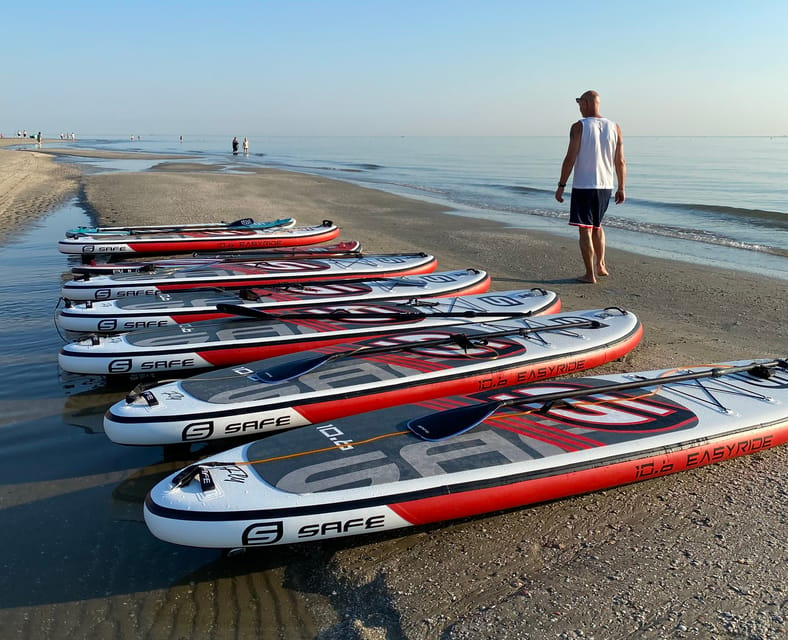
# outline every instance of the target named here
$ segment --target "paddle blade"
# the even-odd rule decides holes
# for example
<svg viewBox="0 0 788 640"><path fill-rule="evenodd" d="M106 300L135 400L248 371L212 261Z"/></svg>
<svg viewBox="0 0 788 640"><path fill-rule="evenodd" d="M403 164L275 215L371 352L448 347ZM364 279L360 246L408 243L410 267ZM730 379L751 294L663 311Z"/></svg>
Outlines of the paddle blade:
<svg viewBox="0 0 788 640"><path fill-rule="evenodd" d="M254 220L248 217L247 218L243 218L232 222L226 225L229 228L247 226L254 224Z"/></svg>
<svg viewBox="0 0 788 640"><path fill-rule="evenodd" d="M251 377L255 380L266 383L275 383L287 381L301 376L319 367L332 358L331 354L329 354L276 365L256 372Z"/></svg>
<svg viewBox="0 0 788 640"><path fill-rule="evenodd" d="M412 420L407 423L407 427L418 437L427 441L438 441L464 433L482 422L496 411L499 406L498 402L490 402L461 407L428 414Z"/></svg>
<svg viewBox="0 0 788 640"><path fill-rule="evenodd" d="M275 318L272 315L260 310L240 305L225 303L217 303L216 308L218 312L233 315L248 317L258 319L265 319L270 320Z"/></svg>

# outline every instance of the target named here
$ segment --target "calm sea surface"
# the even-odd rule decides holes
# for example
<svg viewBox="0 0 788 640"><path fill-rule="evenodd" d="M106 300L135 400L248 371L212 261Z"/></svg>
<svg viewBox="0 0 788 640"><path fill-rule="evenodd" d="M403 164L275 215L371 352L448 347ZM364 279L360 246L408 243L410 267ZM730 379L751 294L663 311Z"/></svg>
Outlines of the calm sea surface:
<svg viewBox="0 0 788 640"><path fill-rule="evenodd" d="M173 136L144 136L140 139L97 137L76 141L77 146L123 151L192 153L207 162L223 162L229 170L251 164L312 173L447 205L459 215L494 219L509 225L575 236L577 231L568 227L568 201L561 205L552 198L568 140L560 137L345 137L304 138L284 137L251 138L249 156L230 154L230 137L199 137ZM788 279L788 137L665 138L633 137L624 139L628 163L627 202L620 206L611 205L606 220L609 245L644 254L737 269ZM141 170L153 164L148 161L89 161L104 170Z"/></svg>

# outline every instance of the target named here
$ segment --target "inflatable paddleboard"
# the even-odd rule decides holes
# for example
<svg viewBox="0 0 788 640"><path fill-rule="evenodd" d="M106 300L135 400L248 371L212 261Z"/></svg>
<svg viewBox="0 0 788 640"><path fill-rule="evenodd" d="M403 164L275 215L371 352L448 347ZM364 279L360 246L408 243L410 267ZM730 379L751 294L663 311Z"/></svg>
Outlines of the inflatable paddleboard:
<svg viewBox="0 0 788 640"><path fill-rule="evenodd" d="M149 296L73 304L69 300L58 313L57 322L61 329L78 332L112 333L175 325L230 316L217 310L216 304L234 304L264 311L320 304L339 305L350 303L356 304L374 301L475 294L486 292L490 285L490 277L486 272L475 269L461 270L395 278L384 278L355 281L331 281L296 284L273 285L263 288L251 288L241 292L202 290L165 293Z"/></svg>
<svg viewBox="0 0 788 640"><path fill-rule="evenodd" d="M379 532L508 509L649 479L764 450L788 442L788 362L782 361L736 362L668 371L656 371L555 381L393 407L273 435L205 459L161 481L147 495L144 512L149 531L162 540L183 545L220 548L259 547Z"/></svg>
<svg viewBox="0 0 788 640"><path fill-rule="evenodd" d="M187 289L221 287L238 289L253 286L264 286L268 284L299 283L330 279L382 277L429 273L435 270L438 262L433 255L419 254L390 254L374 255L352 258L254 261L250 263L225 263L185 268L161 273L136 273L76 278L65 283L62 288L62 297L72 300L103 300L153 295Z"/></svg>
<svg viewBox="0 0 788 640"><path fill-rule="evenodd" d="M107 375L118 374L189 372L202 368L228 366L293 352L319 348L338 343L412 330L425 329L504 318L513 315L526 316L558 310L561 302L555 293L543 290L521 290L456 297L422 299L406 303L386 302L341 306L325 305L267 313L241 306L226 308L254 318L235 317L105 336L91 335L64 345L60 351L58 360L62 370L73 373Z"/></svg>
<svg viewBox="0 0 788 640"><path fill-rule="evenodd" d="M163 233L200 230L235 229L239 228L258 229L277 227L293 227L296 222L294 218L290 217L269 221L263 221L257 222L248 217L232 222L198 223L191 223L168 225L109 226L80 226L66 231L65 236L69 238L87 235L132 235L146 233Z"/></svg>
<svg viewBox="0 0 788 640"><path fill-rule="evenodd" d="M634 314L615 308L456 326L437 330L404 333L264 360L135 391L108 410L103 424L107 436L118 444L153 445L196 442L301 427L374 409L442 396L524 384L595 367L625 355L639 343L643 329Z"/></svg>
<svg viewBox="0 0 788 640"><path fill-rule="evenodd" d="M102 275L117 273L150 272L167 269L172 269L208 265L223 262L246 262L260 260L348 257L354 257L360 255L361 244L357 241L346 241L330 245L315 247L310 246L273 249L267 251L215 253L196 252L184 257L173 258L143 259L124 261L109 261L101 262L91 259L80 265L71 267L71 272L75 274Z"/></svg>
<svg viewBox="0 0 788 640"><path fill-rule="evenodd" d="M285 226L262 228L205 229L192 231L122 234L80 234L62 239L58 243L59 251L66 254L162 254L210 250L217 251L308 245L332 240L340 234L340 228L327 220L319 225L304 227L289 227Z"/></svg>

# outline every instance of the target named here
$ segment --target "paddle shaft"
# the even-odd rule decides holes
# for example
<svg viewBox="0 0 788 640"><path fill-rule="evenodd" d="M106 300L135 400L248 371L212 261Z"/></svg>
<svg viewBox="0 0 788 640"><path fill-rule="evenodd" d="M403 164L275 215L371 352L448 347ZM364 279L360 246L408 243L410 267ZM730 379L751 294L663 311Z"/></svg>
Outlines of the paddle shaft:
<svg viewBox="0 0 788 640"><path fill-rule="evenodd" d="M121 233L131 235L138 233L147 233L174 232L186 230L193 231L199 230L230 229L250 227L261 228L270 228L285 225L293 219L289 218L267 222L255 222L252 218L247 218L228 223L224 222L212 223L189 223L169 225L143 225L135 227L124 227L120 226L112 227L81 227L69 232L75 235L83 234L85 235Z"/></svg>
<svg viewBox="0 0 788 640"><path fill-rule="evenodd" d="M437 317L444 318L448 317L469 318L496 317L500 318L515 317L529 317L533 315L533 311L521 312L512 312L476 311L472 310L458 311L437 311L433 312L413 311L371 312L357 312L339 309L322 313L299 312L274 314L241 305L218 303L216 309L220 312L273 321L278 320L306 319L317 320L329 319L336 320L371 319L423 319L431 317Z"/></svg>
<svg viewBox="0 0 788 640"><path fill-rule="evenodd" d="M542 404L541 412L549 411L554 402L575 398L688 381L710 378L744 372L750 372L761 377L768 377L770 368L778 366L788 367L787 360L775 360L763 363L754 363L733 367L719 367L700 372L688 373L620 383L614 383L597 387L541 394L528 397L474 404L425 415L408 423L408 428L416 435L424 440L439 441L465 432L487 419L501 408L524 405Z"/></svg>
<svg viewBox="0 0 788 640"><path fill-rule="evenodd" d="M422 341L375 347L362 347L352 350L347 350L272 367L268 369L257 371L256 375L261 381L269 383L292 379L334 360L345 357L364 356L380 353L388 353L417 348L426 348L453 343L467 350L492 338L517 335L521 336L548 331L556 331L577 328L585 328L598 327L601 323L594 320L585 320L575 323L544 327L525 327L517 329L508 329L470 337L462 333L451 334L445 337Z"/></svg>
<svg viewBox="0 0 788 640"><path fill-rule="evenodd" d="M709 378L716 378L726 375L750 371L757 369L767 369L778 366L786 366L786 360L776 360L764 363L755 363L734 367L719 367L700 372L673 375L660 378L653 378L613 384L587 389L581 389L537 395L526 398L522 398L500 401L493 403L498 408L520 404L545 403L579 397L646 387Z"/></svg>

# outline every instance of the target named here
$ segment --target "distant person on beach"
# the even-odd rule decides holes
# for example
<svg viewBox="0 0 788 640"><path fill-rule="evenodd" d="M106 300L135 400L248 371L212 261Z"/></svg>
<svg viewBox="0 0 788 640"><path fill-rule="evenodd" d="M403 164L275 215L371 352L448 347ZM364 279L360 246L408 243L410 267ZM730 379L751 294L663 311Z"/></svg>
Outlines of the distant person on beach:
<svg viewBox="0 0 788 640"><path fill-rule="evenodd" d="M559 202L564 202L563 193L570 175L575 170L570 198L570 225L577 226L579 231L579 245L586 272L577 281L593 284L597 282L597 276L609 276L605 260L605 233L601 225L614 187L614 173L618 187L615 193L615 204L622 204L625 200L626 163L624 156L622 132L619 125L601 116L599 112L599 93L589 90L576 99L583 117L571 126L569 146L562 165L555 198Z"/></svg>
<svg viewBox="0 0 788 640"><path fill-rule="evenodd" d="M232 150L234 155L238 154L239 143L238 139L234 135L232 142Z"/></svg>
<svg viewBox="0 0 788 640"><path fill-rule="evenodd" d="M245 155L247 155L249 151L249 143L248 138L244 137L243 144L243 151Z"/></svg>

